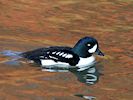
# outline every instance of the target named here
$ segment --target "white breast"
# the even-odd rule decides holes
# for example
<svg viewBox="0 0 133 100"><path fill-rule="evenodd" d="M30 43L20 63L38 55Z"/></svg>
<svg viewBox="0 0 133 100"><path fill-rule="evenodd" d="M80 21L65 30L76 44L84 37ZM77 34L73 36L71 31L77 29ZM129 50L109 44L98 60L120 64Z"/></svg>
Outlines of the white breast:
<svg viewBox="0 0 133 100"><path fill-rule="evenodd" d="M87 69L91 67L95 64L95 57L93 56L86 58L80 58L79 63L75 66L79 68L77 71L82 71Z"/></svg>
<svg viewBox="0 0 133 100"><path fill-rule="evenodd" d="M88 65L94 64L95 60L95 57L93 56L86 58L80 58L80 59L77 65L75 66L81 67L90 66Z"/></svg>

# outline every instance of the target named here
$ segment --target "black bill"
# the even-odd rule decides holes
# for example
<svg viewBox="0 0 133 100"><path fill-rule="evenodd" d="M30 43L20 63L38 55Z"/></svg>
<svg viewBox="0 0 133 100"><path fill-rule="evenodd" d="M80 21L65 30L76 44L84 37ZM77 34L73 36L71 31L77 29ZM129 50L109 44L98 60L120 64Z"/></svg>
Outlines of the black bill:
<svg viewBox="0 0 133 100"><path fill-rule="evenodd" d="M103 54L98 48L96 51L96 53L97 55L104 56L104 52Z"/></svg>

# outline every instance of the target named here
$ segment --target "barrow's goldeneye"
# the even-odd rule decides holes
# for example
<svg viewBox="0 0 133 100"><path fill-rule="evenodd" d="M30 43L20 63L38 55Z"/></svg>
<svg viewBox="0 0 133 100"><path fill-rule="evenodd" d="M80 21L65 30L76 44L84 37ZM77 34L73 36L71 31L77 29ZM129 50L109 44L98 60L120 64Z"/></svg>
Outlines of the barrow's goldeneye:
<svg viewBox="0 0 133 100"><path fill-rule="evenodd" d="M87 68L93 64L94 64L95 60L95 57L92 55L95 53L101 56L104 56L104 54L100 51L98 43L96 39L91 37L84 37L77 42L73 48L71 47L54 46L51 47L41 48L34 50L22 53L21 56L30 60L31 60L40 65L43 67L47 67L49 68L56 67L71 68L75 67L79 68L79 71L81 71Z"/></svg>

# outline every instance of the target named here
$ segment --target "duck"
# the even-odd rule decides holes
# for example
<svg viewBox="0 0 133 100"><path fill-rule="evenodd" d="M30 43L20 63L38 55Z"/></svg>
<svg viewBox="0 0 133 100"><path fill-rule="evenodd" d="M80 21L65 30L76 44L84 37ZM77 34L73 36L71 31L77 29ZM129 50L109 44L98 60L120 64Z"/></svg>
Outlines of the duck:
<svg viewBox="0 0 133 100"><path fill-rule="evenodd" d="M59 46L53 46L41 48L29 51L28 51L21 53L21 55L22 57L34 62L35 63L39 65L43 68L45 67L48 68L52 68L56 67L63 68L78 68L78 71L82 71L92 65L96 62L95 60L95 56L92 54L96 54L100 56L104 56L104 53L99 49L99 45L97 40L95 38L86 36L86 37L81 38L73 47Z"/></svg>

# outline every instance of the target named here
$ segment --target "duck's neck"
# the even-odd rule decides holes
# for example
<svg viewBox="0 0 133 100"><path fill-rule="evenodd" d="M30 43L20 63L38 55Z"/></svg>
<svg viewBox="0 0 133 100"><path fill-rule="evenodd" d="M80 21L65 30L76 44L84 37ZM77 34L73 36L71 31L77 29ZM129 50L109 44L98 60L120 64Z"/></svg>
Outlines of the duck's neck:
<svg viewBox="0 0 133 100"><path fill-rule="evenodd" d="M80 46L74 46L72 50L74 53L83 58L86 58L91 56L93 55L89 53L87 49L84 48L86 47Z"/></svg>

